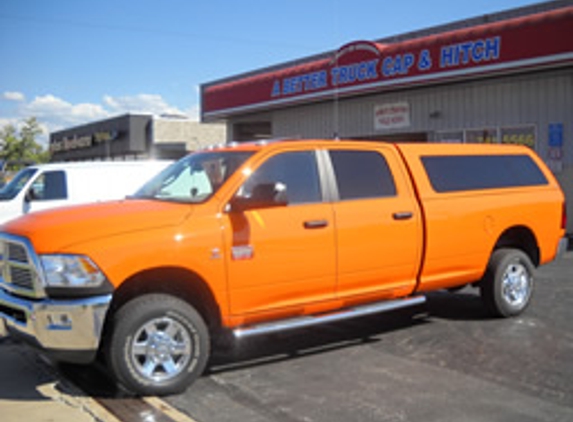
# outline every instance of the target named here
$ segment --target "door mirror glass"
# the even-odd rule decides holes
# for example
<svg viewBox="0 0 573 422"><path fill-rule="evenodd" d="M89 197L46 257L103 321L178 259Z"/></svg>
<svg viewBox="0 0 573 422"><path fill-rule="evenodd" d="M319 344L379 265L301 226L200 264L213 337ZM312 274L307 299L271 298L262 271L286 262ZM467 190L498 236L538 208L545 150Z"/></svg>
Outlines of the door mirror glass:
<svg viewBox="0 0 573 422"><path fill-rule="evenodd" d="M37 186L31 186L26 193L24 198L25 202L32 202L32 201L40 199L41 195L38 193Z"/></svg>
<svg viewBox="0 0 573 422"><path fill-rule="evenodd" d="M257 209L279 207L288 205L288 201L287 188L285 184L279 182L275 183L264 183L258 184L253 187L249 196L236 195L230 202L230 210L233 212L241 212L253 209Z"/></svg>

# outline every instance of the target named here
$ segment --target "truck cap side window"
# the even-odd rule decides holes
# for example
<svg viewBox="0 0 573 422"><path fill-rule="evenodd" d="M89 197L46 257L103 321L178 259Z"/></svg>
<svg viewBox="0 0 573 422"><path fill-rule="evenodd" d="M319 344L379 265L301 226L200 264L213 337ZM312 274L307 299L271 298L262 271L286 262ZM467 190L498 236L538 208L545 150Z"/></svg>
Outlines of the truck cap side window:
<svg viewBox="0 0 573 422"><path fill-rule="evenodd" d="M421 159L433 188L436 192L441 193L471 190L508 188L515 187L543 185L548 185L547 179L531 158L526 155L469 155L459 156L425 156Z"/></svg>
<svg viewBox="0 0 573 422"><path fill-rule="evenodd" d="M384 156L377 152L373 151L333 150L329 152L336 177L339 195L340 200L345 200L388 197L396 196L396 189L393 177L388 165Z"/></svg>

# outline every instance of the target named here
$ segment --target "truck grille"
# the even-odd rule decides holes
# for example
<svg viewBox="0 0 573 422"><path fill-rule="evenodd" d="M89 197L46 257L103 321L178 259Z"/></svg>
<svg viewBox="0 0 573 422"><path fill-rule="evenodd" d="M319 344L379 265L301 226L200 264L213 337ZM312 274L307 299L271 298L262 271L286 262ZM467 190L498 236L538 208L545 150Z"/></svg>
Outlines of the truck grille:
<svg viewBox="0 0 573 422"><path fill-rule="evenodd" d="M16 294L31 297L36 297L40 295L39 289L38 275L34 261L34 253L28 245L26 240L6 235L0 235L0 286Z"/></svg>
<svg viewBox="0 0 573 422"><path fill-rule="evenodd" d="M23 263L28 263L28 255L24 246L19 244L13 243L7 243L8 255L8 260Z"/></svg>
<svg viewBox="0 0 573 422"><path fill-rule="evenodd" d="M26 289L33 290L33 276L31 270L27 268L22 268L18 267L10 266L9 270L10 274L10 280L13 285Z"/></svg>

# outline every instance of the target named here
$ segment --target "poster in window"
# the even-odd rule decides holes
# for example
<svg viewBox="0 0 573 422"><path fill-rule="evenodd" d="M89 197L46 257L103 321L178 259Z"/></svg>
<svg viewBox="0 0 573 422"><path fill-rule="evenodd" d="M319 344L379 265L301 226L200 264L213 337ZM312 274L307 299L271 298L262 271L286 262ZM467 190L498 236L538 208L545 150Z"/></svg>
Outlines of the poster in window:
<svg viewBox="0 0 573 422"><path fill-rule="evenodd" d="M531 125L526 126L508 127L501 128L501 142L504 144L511 144L524 145L529 147L535 149L536 138L535 135L535 126Z"/></svg>
<svg viewBox="0 0 573 422"><path fill-rule="evenodd" d="M474 129L466 130L466 143L486 143L484 144L498 143L498 138L497 129L489 128L483 129Z"/></svg>
<svg viewBox="0 0 573 422"><path fill-rule="evenodd" d="M395 103L388 103L374 106L374 126L376 131L405 128L410 126L410 107L408 102L399 102Z"/></svg>

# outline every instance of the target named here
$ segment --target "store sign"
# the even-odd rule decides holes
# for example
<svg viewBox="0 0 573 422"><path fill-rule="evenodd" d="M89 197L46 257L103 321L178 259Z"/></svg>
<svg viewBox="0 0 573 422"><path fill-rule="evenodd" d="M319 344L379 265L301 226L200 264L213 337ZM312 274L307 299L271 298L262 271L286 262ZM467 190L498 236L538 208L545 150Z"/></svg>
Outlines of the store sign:
<svg viewBox="0 0 573 422"><path fill-rule="evenodd" d="M105 142L110 142L118 138L118 131L99 131L93 134L67 136L60 139L52 139L50 142L50 152L52 153L73 150L90 148L95 144L99 144Z"/></svg>
<svg viewBox="0 0 573 422"><path fill-rule="evenodd" d="M326 64L326 68L298 75L275 79L272 86L270 97L277 98L333 89L385 81L442 70L475 65L498 60L501 54L501 36L482 39L476 39L461 43L449 44L444 45L439 48L418 50L414 49L396 53L388 52L384 45L363 41L349 44L343 47L336 53L335 58Z"/></svg>
<svg viewBox="0 0 573 422"><path fill-rule="evenodd" d="M405 128L410 126L410 108L408 102L401 102L397 103L392 103L374 106L374 124L375 130L380 131L394 129Z"/></svg>
<svg viewBox="0 0 573 422"><path fill-rule="evenodd" d="M535 15L437 34L396 43L382 44L366 41L353 42L342 47L330 57L325 57L276 70L204 86L202 90L202 108L204 117L214 117L301 102L324 100L400 87L424 84L493 73L507 72L524 67L546 66L551 63L573 62L573 37L566 36L573 25L573 7L560 10L545 12L542 19Z"/></svg>
<svg viewBox="0 0 573 422"><path fill-rule="evenodd" d="M64 137L63 139L59 140L52 141L50 144L50 153L79 149L88 148L92 146L92 136L76 136L76 135L72 137Z"/></svg>

